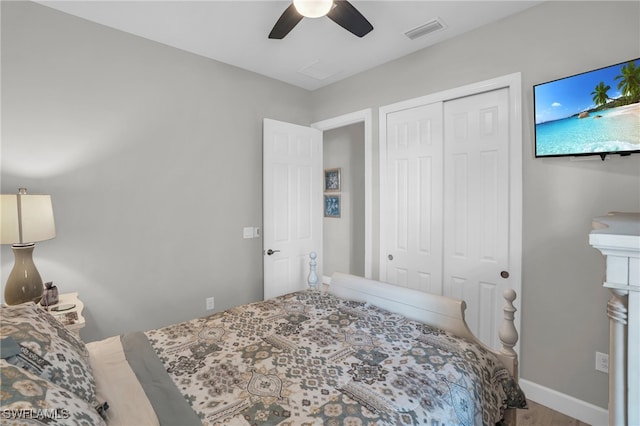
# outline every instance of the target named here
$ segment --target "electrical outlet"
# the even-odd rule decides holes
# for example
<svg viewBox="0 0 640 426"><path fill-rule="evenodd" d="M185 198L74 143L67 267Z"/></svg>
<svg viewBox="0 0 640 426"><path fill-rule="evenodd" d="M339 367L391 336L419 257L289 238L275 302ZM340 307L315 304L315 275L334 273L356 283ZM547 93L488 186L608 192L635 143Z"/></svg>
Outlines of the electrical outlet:
<svg viewBox="0 0 640 426"><path fill-rule="evenodd" d="M210 297L206 298L206 310L213 310L214 308L214 297Z"/></svg>
<svg viewBox="0 0 640 426"><path fill-rule="evenodd" d="M608 373L609 363L609 358L608 354L602 353L600 352L596 352L596 356L595 369L598 371L605 372L603 373Z"/></svg>

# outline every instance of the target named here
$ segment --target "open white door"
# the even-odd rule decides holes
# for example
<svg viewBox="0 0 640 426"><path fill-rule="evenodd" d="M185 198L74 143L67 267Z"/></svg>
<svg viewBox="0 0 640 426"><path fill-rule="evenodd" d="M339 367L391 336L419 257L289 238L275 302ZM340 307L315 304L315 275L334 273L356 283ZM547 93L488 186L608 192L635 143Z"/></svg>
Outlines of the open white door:
<svg viewBox="0 0 640 426"><path fill-rule="evenodd" d="M264 119L263 126L263 227L264 271L264 299L269 298L306 288L309 268L309 254L312 250L321 253L322 243L322 132L316 129L268 119ZM319 255L317 271L318 276L322 276L322 259Z"/></svg>

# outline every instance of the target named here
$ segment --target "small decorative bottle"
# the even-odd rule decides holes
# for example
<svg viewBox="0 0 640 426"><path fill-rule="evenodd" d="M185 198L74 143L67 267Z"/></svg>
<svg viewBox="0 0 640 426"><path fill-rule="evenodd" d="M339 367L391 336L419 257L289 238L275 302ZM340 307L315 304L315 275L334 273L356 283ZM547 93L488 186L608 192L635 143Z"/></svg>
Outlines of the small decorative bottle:
<svg viewBox="0 0 640 426"><path fill-rule="evenodd" d="M42 305L48 307L57 304L59 300L59 296L58 289L52 282L46 282L41 302Z"/></svg>

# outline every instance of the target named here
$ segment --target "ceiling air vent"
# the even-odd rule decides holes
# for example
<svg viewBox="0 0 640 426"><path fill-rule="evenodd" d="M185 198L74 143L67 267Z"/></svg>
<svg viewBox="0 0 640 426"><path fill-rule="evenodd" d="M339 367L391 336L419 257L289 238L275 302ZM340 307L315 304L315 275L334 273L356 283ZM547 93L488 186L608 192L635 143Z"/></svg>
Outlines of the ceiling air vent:
<svg viewBox="0 0 640 426"><path fill-rule="evenodd" d="M444 24L437 18L424 24L410 30L404 33L408 38L412 40L445 28Z"/></svg>

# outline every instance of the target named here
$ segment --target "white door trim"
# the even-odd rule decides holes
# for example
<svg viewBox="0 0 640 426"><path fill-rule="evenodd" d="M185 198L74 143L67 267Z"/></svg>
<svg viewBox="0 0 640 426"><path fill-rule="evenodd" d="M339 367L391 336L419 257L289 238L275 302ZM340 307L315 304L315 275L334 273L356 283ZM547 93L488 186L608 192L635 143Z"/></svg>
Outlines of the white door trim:
<svg viewBox="0 0 640 426"><path fill-rule="evenodd" d="M387 138L386 115L398 111L437 102L444 102L449 100L504 88L509 88L509 105L510 173L509 191L510 195L510 238L509 243L514 252L510 267L514 280L513 287L517 294L521 296L522 258L522 161L522 102L521 73L511 74L415 98L384 106L379 108L379 165L386 164L387 160L386 150ZM384 207L386 202L385 195L382 190L387 179L385 167L380 167L379 199L380 203L380 224L386 223ZM381 277L386 276L386 266L384 250L380 250L379 267ZM520 296L513 302L517 310L521 309ZM380 247L387 247L380 229Z"/></svg>
<svg viewBox="0 0 640 426"><path fill-rule="evenodd" d="M372 259L373 247L372 234L373 236L372 213L373 208L372 199L373 190L372 187L372 119L372 109L365 109L354 112L313 123L312 122L311 127L322 131L330 130L356 123L364 122L364 151L365 185L365 248L364 273L366 278L372 278ZM321 258L323 253L318 253Z"/></svg>

